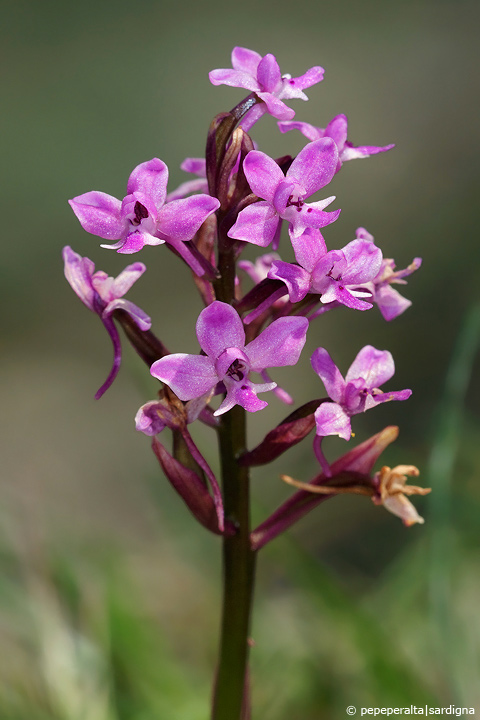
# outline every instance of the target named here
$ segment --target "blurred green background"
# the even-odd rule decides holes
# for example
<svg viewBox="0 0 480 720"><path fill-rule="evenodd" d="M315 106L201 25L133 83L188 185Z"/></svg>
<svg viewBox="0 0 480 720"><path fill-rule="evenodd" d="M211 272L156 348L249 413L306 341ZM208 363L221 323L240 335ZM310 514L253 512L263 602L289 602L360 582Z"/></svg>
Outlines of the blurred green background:
<svg viewBox="0 0 480 720"><path fill-rule="evenodd" d="M94 188L123 198L128 173L139 163L158 155L170 166L170 190L184 179L178 165L185 157L202 155L209 119L240 101L243 91L208 84L208 70L227 66L234 44L275 54L283 71L298 75L317 63L326 68L325 81L309 90L309 103L293 102L297 118L323 127L339 111L348 114L354 144L396 144L396 150L370 160L347 163L331 185L343 214L324 234L330 248L343 246L361 224L374 234L378 245L403 268L418 254L425 262L404 293L415 305L390 325L377 313L332 312L311 328L308 350L324 344L344 371L364 343L391 350L398 370L390 388L414 388L410 402L388 405L355 420L356 441L390 424L401 425L400 439L383 457L384 464L417 464L434 493L416 503L427 524L406 530L400 521L362 498L339 498L312 513L295 530L266 549L260 559L252 654L254 720L310 720L345 717L345 706L461 705L480 709L479 415L480 380L475 356L479 338L477 209L478 205L478 2L414 0L396 4L377 1L190 3L18 0L2 4L2 148L3 156L2 369L0 375L3 416L0 500L0 720L203 720L207 717L219 622L220 543L195 524L161 475L146 438L134 432L133 419L139 405L154 397L156 386L126 343L121 374L99 403L92 398L108 372L112 347L99 321L81 305L64 280L60 249L67 243L114 276L126 265L125 258L99 248L98 240L82 231L66 200ZM201 307L186 269L163 248L145 248L141 257L149 269L130 296L153 317L153 328L173 351L197 352L193 324ZM255 516L259 521L291 491L277 479L281 471L307 481L316 471L309 439L254 478ZM274 156L298 152L303 141L299 134L280 135L267 117L251 132L261 149ZM304 354L302 366L274 374L301 403L323 392ZM267 410L251 419L251 444L288 413L273 397ZM201 429L196 435L213 467L216 455L211 436ZM332 458L347 447L334 439L326 448Z"/></svg>

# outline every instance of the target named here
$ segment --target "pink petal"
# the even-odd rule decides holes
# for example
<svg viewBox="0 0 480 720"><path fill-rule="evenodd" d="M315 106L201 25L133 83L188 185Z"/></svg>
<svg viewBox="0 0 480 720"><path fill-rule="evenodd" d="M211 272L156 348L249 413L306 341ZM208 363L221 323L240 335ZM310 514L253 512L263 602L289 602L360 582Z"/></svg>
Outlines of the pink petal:
<svg viewBox="0 0 480 720"><path fill-rule="evenodd" d="M180 353L166 356L153 363L151 367L151 374L155 377L168 385L181 400L185 401L197 398L211 390L218 381L211 358Z"/></svg>
<svg viewBox="0 0 480 720"><path fill-rule="evenodd" d="M263 57L258 66L257 71L257 79L262 89L270 93L274 92L281 79L281 74L280 69L275 57L271 54L268 54Z"/></svg>
<svg viewBox="0 0 480 720"><path fill-rule="evenodd" d="M280 224L280 219L274 208L268 202L258 201L247 207L240 212L234 225L229 231L227 235L232 238L248 242L262 247L266 247L274 240Z"/></svg>
<svg viewBox="0 0 480 720"><path fill-rule="evenodd" d="M316 428L317 435L322 437L330 435L338 435L345 440L349 440L351 436L351 427L350 418L340 405L335 403L323 402L315 412Z"/></svg>
<svg viewBox="0 0 480 720"><path fill-rule="evenodd" d="M158 232L166 240L171 239L181 241L187 241L193 238L195 234L209 215L211 215L220 205L219 201L215 198L208 195L198 195L187 198L173 201L166 204L162 207L158 217Z"/></svg>
<svg viewBox="0 0 480 720"><path fill-rule="evenodd" d="M281 100L271 93L257 91L257 96L266 104L269 114L280 120L291 120L295 115L295 111L284 104Z"/></svg>
<svg viewBox="0 0 480 720"><path fill-rule="evenodd" d="M255 77L246 72L228 69L217 69L219 70L214 70L209 73L209 79L212 84L216 86L221 85L225 85L233 87L237 87L246 89L250 91L256 91L261 89Z"/></svg>
<svg viewBox="0 0 480 720"><path fill-rule="evenodd" d="M242 321L234 308L227 304L219 301L215 301L201 312L198 318L196 326L196 331L198 340L202 349L210 358L217 359L226 348L234 348L243 349L245 342L245 333Z"/></svg>
<svg viewBox="0 0 480 720"><path fill-rule="evenodd" d="M140 262L136 262L126 267L114 280L110 289L110 299L123 297L133 285L141 276L146 270L146 266ZM97 287L95 280L94 281L94 286ZM100 289L99 292L101 294Z"/></svg>
<svg viewBox="0 0 480 720"><path fill-rule="evenodd" d="M323 383L329 397L337 403L341 403L343 401L346 384L338 368L333 361L326 349L319 347L313 354L311 358L311 363L314 370L319 376Z"/></svg>
<svg viewBox="0 0 480 720"><path fill-rule="evenodd" d="M130 301L120 298L111 301L104 310L102 316L104 318L109 316L116 310L122 310L129 314L140 330L145 331L151 329L151 319L143 310Z"/></svg>
<svg viewBox="0 0 480 720"><path fill-rule="evenodd" d="M291 240L296 259L300 266L306 269L307 271L312 272L315 267L322 257L326 255L327 249L325 241L319 230L314 228L307 228L298 238L291 238Z"/></svg>
<svg viewBox="0 0 480 720"><path fill-rule="evenodd" d="M251 189L254 194L272 204L274 199L275 192L279 184L285 180L284 174L276 162L266 154L259 151L252 150L246 157L243 166L245 174Z"/></svg>
<svg viewBox="0 0 480 720"><path fill-rule="evenodd" d="M335 174L338 162L338 151L335 142L330 138L326 137L308 144L302 149L293 162L286 174L287 178L293 178L306 189L306 198L329 183Z"/></svg>
<svg viewBox="0 0 480 720"><path fill-rule="evenodd" d="M245 350L250 362L251 369L258 372L270 367L280 367L296 364L306 341L306 335L308 328L308 320L304 317L284 317L276 320L267 327L260 335L247 345Z"/></svg>
<svg viewBox="0 0 480 720"><path fill-rule="evenodd" d="M285 133L291 130L296 129L300 131L308 140L315 141L324 137L324 132L319 128L317 128L309 123L297 121L285 121L277 123L279 128L282 133Z"/></svg>
<svg viewBox="0 0 480 720"><path fill-rule="evenodd" d="M132 172L129 178L127 186L127 195L136 192L141 193L152 200L158 211L165 201L168 178L168 169L165 163L156 157L151 160L143 163L137 166Z"/></svg>
<svg viewBox="0 0 480 720"><path fill-rule="evenodd" d="M381 267L383 258L381 250L370 241L357 239L350 242L343 249L347 262L347 267L342 276L344 284L353 285L361 284L373 280L377 275Z"/></svg>
<svg viewBox="0 0 480 720"><path fill-rule="evenodd" d="M341 153L345 145L347 139L348 123L347 115L341 114L334 117L328 124L324 131L324 136L332 138L337 146L339 153Z"/></svg>
<svg viewBox="0 0 480 720"><path fill-rule="evenodd" d="M375 300L383 317L387 321L391 321L402 313L411 306L412 302L404 297L396 290L387 285L385 286L380 286L375 293Z"/></svg>
<svg viewBox="0 0 480 720"><path fill-rule="evenodd" d="M289 296L291 302L298 302L304 298L308 292L310 287L310 273L302 268L292 264L281 261L275 261L267 276L272 279L278 279L285 283L287 287Z"/></svg>
<svg viewBox="0 0 480 720"><path fill-rule="evenodd" d="M70 246L65 246L62 253L64 261L64 271L66 279L74 291L84 304L91 310L95 312L94 303L94 289L92 283L92 277L95 269L95 265L89 258L83 257L73 251Z"/></svg>
<svg viewBox="0 0 480 720"><path fill-rule="evenodd" d="M84 230L105 239L112 240L120 239L125 233L127 226L126 222L121 218L121 201L103 192L91 191L68 201Z"/></svg>
<svg viewBox="0 0 480 720"><path fill-rule="evenodd" d="M363 378L368 388L378 388L390 379L394 375L395 369L393 358L390 352L377 350L372 346L368 345L361 349L349 369L346 376L346 382L359 378Z"/></svg>
<svg viewBox="0 0 480 720"><path fill-rule="evenodd" d="M256 76L258 66L263 57L256 52L243 47L235 46L232 51L231 56L232 67L236 70L242 71Z"/></svg>

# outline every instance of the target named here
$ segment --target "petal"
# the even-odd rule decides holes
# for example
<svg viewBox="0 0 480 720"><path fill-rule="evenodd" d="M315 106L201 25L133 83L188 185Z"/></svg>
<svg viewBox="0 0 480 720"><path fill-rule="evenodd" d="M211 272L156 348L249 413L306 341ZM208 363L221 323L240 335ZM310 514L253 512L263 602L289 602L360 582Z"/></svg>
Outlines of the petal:
<svg viewBox="0 0 480 720"><path fill-rule="evenodd" d="M410 501L403 494L399 493L385 499L382 503L385 508L392 513L402 519L404 525L408 527L416 523L423 524L425 519L419 515L416 509Z"/></svg>
<svg viewBox="0 0 480 720"><path fill-rule="evenodd" d="M113 245L102 244L101 247L109 249L114 249L121 254L133 254L140 251L146 245L156 245L165 243L163 239L157 238L148 233L140 231L136 231L127 235L124 241L120 241Z"/></svg>
<svg viewBox="0 0 480 720"><path fill-rule="evenodd" d="M387 321L391 321L402 313L411 306L412 302L401 295L398 291L387 285L385 286L380 286L375 293L375 301L383 317Z"/></svg>
<svg viewBox="0 0 480 720"><path fill-rule="evenodd" d="M266 247L274 240L280 223L280 219L274 208L267 202L259 201L248 206L240 212L234 225L229 231L227 235L232 238L248 242L262 247Z"/></svg>
<svg viewBox="0 0 480 720"><path fill-rule="evenodd" d="M377 350L372 346L368 345L361 349L349 369L346 376L346 382L359 378L363 378L368 388L378 388L387 381L394 375L395 370L393 358L390 352Z"/></svg>
<svg viewBox="0 0 480 720"><path fill-rule="evenodd" d="M220 205L219 201L215 198L204 194L170 202L164 205L159 213L158 222L158 232L165 239L170 239L182 241L187 241L193 238L195 234L209 215L211 215Z"/></svg>
<svg viewBox="0 0 480 720"><path fill-rule="evenodd" d="M308 328L308 320L304 317L284 317L276 320L267 327L260 335L247 345L245 351L250 361L251 369L259 372L267 368L293 365L297 363L306 340L306 335Z"/></svg>
<svg viewBox="0 0 480 720"><path fill-rule="evenodd" d="M112 367L107 378L103 384L95 394L95 399L99 399L109 388L115 379L119 371L121 363L121 345L118 331L112 319L108 317L102 319L104 326L111 338L113 347L114 354Z"/></svg>
<svg viewBox="0 0 480 720"><path fill-rule="evenodd" d="M69 245L63 248L62 254L64 261L64 273L68 282L76 294L85 305L91 310L95 312L94 302L95 292L92 283L92 278L95 268L95 264L89 258L83 257L73 251Z"/></svg>
<svg viewBox="0 0 480 720"><path fill-rule="evenodd" d="M371 309L373 307L372 303L359 298L359 296L371 297L370 293L361 293L340 284L338 281L333 280L329 283L328 287L321 297L321 302L325 304L335 301L343 305L352 309L363 311Z"/></svg>
<svg viewBox="0 0 480 720"><path fill-rule="evenodd" d="M314 371L318 374L324 385L328 395L334 402L339 403L343 402L346 385L342 375L329 354L326 349L320 347L316 349L311 358L311 363Z"/></svg>
<svg viewBox="0 0 480 720"><path fill-rule="evenodd" d="M289 297L291 302L298 302L304 298L308 292L310 285L310 273L303 269L295 265L281 261L272 263L272 267L268 274L268 278L281 280L287 286Z"/></svg>
<svg viewBox="0 0 480 720"><path fill-rule="evenodd" d="M257 78L262 90L273 93L281 80L281 74L280 69L275 57L271 54L268 54L263 57L258 66L257 71Z"/></svg>
<svg viewBox="0 0 480 720"><path fill-rule="evenodd" d="M128 226L121 216L121 201L103 192L92 191L76 197L68 201L84 230L105 239L112 240L120 239L125 233Z"/></svg>
<svg viewBox="0 0 480 720"><path fill-rule="evenodd" d="M317 435L321 437L332 435L338 435L345 440L349 440L351 436L351 426L350 419L348 415L339 404L335 403L323 402L315 412L316 430Z"/></svg>
<svg viewBox="0 0 480 720"><path fill-rule="evenodd" d="M116 310L122 310L130 315L130 316L140 330L145 331L151 329L151 319L143 310L130 301L120 298L112 301L107 305L102 314L103 319L109 316Z"/></svg>
<svg viewBox="0 0 480 720"><path fill-rule="evenodd" d="M287 220L292 225L289 229L290 236L292 240L298 238L309 227L316 229L322 228L336 221L340 215L341 209L330 212L323 211L323 208L329 205L336 199L334 195L316 203L305 204L300 208L289 207L282 215L283 219Z"/></svg>
<svg viewBox="0 0 480 720"><path fill-rule="evenodd" d="M188 157L181 163L180 167L183 171L195 174L202 178L206 178L206 160L203 158L192 158Z"/></svg>
<svg viewBox="0 0 480 720"><path fill-rule="evenodd" d="M403 389L405 390L397 391L383 392L379 390L371 392L373 393L366 398L365 410L375 407L377 404L392 401L403 401L409 399L412 394L412 389Z"/></svg>
<svg viewBox="0 0 480 720"><path fill-rule="evenodd" d="M347 115L341 114L336 116L330 121L325 129L324 134L325 137L329 137L333 139L337 146L339 153L341 153L347 140L348 122Z"/></svg>
<svg viewBox="0 0 480 720"><path fill-rule="evenodd" d="M256 76L258 66L263 57L260 54L247 48L235 46L232 51L231 56L232 67L236 70L242 71Z"/></svg>
<svg viewBox="0 0 480 720"><path fill-rule="evenodd" d="M353 159L357 159L366 157L393 149L396 145L392 144L382 147L372 146L360 146L356 147L347 141L344 148L341 151L340 155L342 162L344 162Z"/></svg>
<svg viewBox="0 0 480 720"><path fill-rule="evenodd" d="M256 385L247 380L243 383L233 382L228 382L227 394L224 400L214 414L216 416L223 414L238 404L250 412L256 412L266 407L268 403L259 399L256 393L272 389L277 385L273 382L267 386L260 385Z"/></svg>
<svg viewBox="0 0 480 720"><path fill-rule="evenodd" d="M243 167L248 182L253 193L264 200L269 201L272 205L276 189L279 184L285 180L284 174L278 165L274 160L264 153L253 150L246 156Z"/></svg>
<svg viewBox="0 0 480 720"><path fill-rule="evenodd" d="M133 170L129 178L127 186L127 194L138 192L143 194L152 200L158 211L165 201L168 178L168 169L165 163L158 158L154 158L151 160L140 164Z"/></svg>
<svg viewBox="0 0 480 720"><path fill-rule="evenodd" d="M326 137L306 145L295 158L286 175L287 178L293 178L303 186L306 190L306 197L308 197L321 188L327 185L332 179L335 174L338 162L338 151L335 142L330 138Z"/></svg>
<svg viewBox="0 0 480 720"><path fill-rule="evenodd" d="M313 141L323 138L325 134L323 130L305 122L295 121L285 121L283 122L278 122L277 124L281 132L285 133L291 130L296 129L300 131L308 140Z"/></svg>
<svg viewBox="0 0 480 720"><path fill-rule="evenodd" d="M159 401L150 401L139 408L135 417L135 426L137 431L142 432L148 436L153 436L163 431L166 426L166 422L161 418L157 410L160 406Z"/></svg>
<svg viewBox="0 0 480 720"><path fill-rule="evenodd" d="M295 111L290 108L277 97L270 93L256 91L258 96L265 104L270 115L280 120L291 120L295 115Z"/></svg>
<svg viewBox="0 0 480 720"><path fill-rule="evenodd" d="M327 249L325 241L319 230L312 228L307 228L298 238L291 238L291 240L296 259L300 266L306 269L311 273L317 264L327 253Z"/></svg>
<svg viewBox="0 0 480 720"><path fill-rule="evenodd" d="M356 229L356 239L359 239L368 240L372 242L374 241L374 236L369 233L365 228L361 227L360 227Z"/></svg>
<svg viewBox="0 0 480 720"><path fill-rule="evenodd" d="M290 80L290 85L293 87L298 88L303 90L316 84L323 80L324 73L324 69L320 66L314 66L301 76L294 78Z"/></svg>
<svg viewBox="0 0 480 720"><path fill-rule="evenodd" d="M218 378L215 372L212 360L207 357L179 353L166 356L153 363L150 370L152 375L168 385L181 400L185 401L197 398L211 390L218 383Z"/></svg>
<svg viewBox="0 0 480 720"><path fill-rule="evenodd" d="M355 285L374 280L378 273L381 267L383 258L381 250L371 241L358 239L350 242L342 249L347 261L347 266L342 274L342 278L345 284L351 285Z"/></svg>
<svg viewBox="0 0 480 720"><path fill-rule="evenodd" d="M255 77L246 72L228 69L218 69L210 72L209 75L209 79L212 84L216 86L221 85L225 85L233 87L237 87L246 89L250 91L256 91L261 89Z"/></svg>
<svg viewBox="0 0 480 720"><path fill-rule="evenodd" d="M285 215L287 207L290 207L289 202L291 200L294 193L298 187L295 182L289 182L283 179L277 186L273 199L273 205L275 209L281 216Z"/></svg>
<svg viewBox="0 0 480 720"><path fill-rule="evenodd" d="M123 297L133 285L141 276L146 270L146 266L140 262L136 262L126 267L114 280L110 289L111 299ZM101 296L101 293L94 279L93 283Z"/></svg>
<svg viewBox="0 0 480 720"><path fill-rule="evenodd" d="M243 349L245 344L245 333L242 321L237 312L233 307L225 303L218 301L214 301L200 313L196 326L196 332L198 340L203 351L214 360L218 358L223 351L228 348L234 348Z"/></svg>

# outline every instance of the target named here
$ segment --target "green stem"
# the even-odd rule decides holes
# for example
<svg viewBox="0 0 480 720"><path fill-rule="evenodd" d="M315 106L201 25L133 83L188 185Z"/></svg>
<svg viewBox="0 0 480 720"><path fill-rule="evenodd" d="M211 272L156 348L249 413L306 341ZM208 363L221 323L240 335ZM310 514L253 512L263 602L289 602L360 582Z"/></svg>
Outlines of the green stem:
<svg viewBox="0 0 480 720"><path fill-rule="evenodd" d="M248 666L248 642L253 595L255 554L251 547L250 530L249 468L239 464L238 459L246 450L246 421L245 410L237 405L222 416L222 421L218 431L224 501L225 519L232 522L237 531L233 536L223 537L223 601L219 657L213 702L212 720L243 720L249 717L247 672ZM219 252L218 263L220 277L215 284L216 298L224 302L231 303L234 297L235 259L230 239L220 231L218 241Z"/></svg>
<svg viewBox="0 0 480 720"><path fill-rule="evenodd" d="M223 551L223 604L219 659L213 705L212 720L240 720L247 715L246 683L248 659L248 642L253 595L255 556L250 543L249 469L238 465L238 458L245 447L245 411L240 406L236 406L224 415L219 435L224 495L225 516L237 526L237 534L224 538Z"/></svg>

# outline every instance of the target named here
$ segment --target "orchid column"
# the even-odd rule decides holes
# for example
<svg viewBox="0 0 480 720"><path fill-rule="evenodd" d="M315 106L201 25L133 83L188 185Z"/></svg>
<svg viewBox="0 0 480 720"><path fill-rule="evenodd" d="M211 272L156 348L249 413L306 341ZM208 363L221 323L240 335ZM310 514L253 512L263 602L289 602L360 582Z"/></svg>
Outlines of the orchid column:
<svg viewBox="0 0 480 720"><path fill-rule="evenodd" d="M282 75L275 57L236 47L232 53L232 68L211 71L210 82L244 88L249 94L231 111L215 116L208 133L205 158L186 158L181 168L198 176L167 194L168 168L158 157L140 164L131 173L123 201L99 191L88 192L69 201L85 231L115 243L101 246L125 254L140 253L145 245L164 246L189 266L203 306L196 323L199 354L171 353L151 329L151 317L123 296L147 268L140 262L132 264L114 280L68 247L64 249L65 277L84 304L100 318L113 343L113 368L95 397L99 397L111 386L121 366L120 328L161 385L157 397L141 407L135 417L136 429L152 438L152 446L163 472L197 521L223 541L223 604L218 665L215 673L212 720L247 720L251 717L248 654L256 552L325 500L348 492L365 496L399 516L407 526L424 521L406 496L429 491L407 483L407 476L419 475L416 467L405 465L373 471L379 455L398 435L398 429L389 426L331 463L322 449L323 438L334 433L348 442L352 434L351 418L386 401L405 401L411 390L384 391L379 388L395 374L393 355L368 345L358 351L344 379L326 348L317 347L311 358L313 388L321 378L327 394L295 409L252 449L246 447L246 416L267 407L262 394L271 392L275 401L292 404L291 395L270 377L270 369L297 365L309 332L317 332L318 317L332 310L367 311L377 304L385 320L393 320L411 304L392 287L421 266L418 257L404 270L396 271L394 260L384 258L372 235L361 226L342 248L329 250L321 230L337 220L341 210L326 211L336 197L305 201L328 185L346 161L390 150L393 146L354 146L347 138L347 117L339 114L323 128L292 120L295 113L284 101L307 98L303 90L323 80L323 69L315 66L298 78ZM315 430L312 449L320 470L309 483L284 475L282 480L298 489L256 528L250 528L249 468L270 463ZM281 133L297 128L310 140L296 157L274 159L256 149L248 133L265 114L277 118ZM220 483L191 435L189 425L202 422L218 435ZM252 262L238 259L247 244L273 250ZM277 252L284 242L291 242L297 263L284 262ZM159 439L171 432L171 450ZM249 277L254 286L244 293L245 275ZM289 236L281 241L282 225Z"/></svg>

